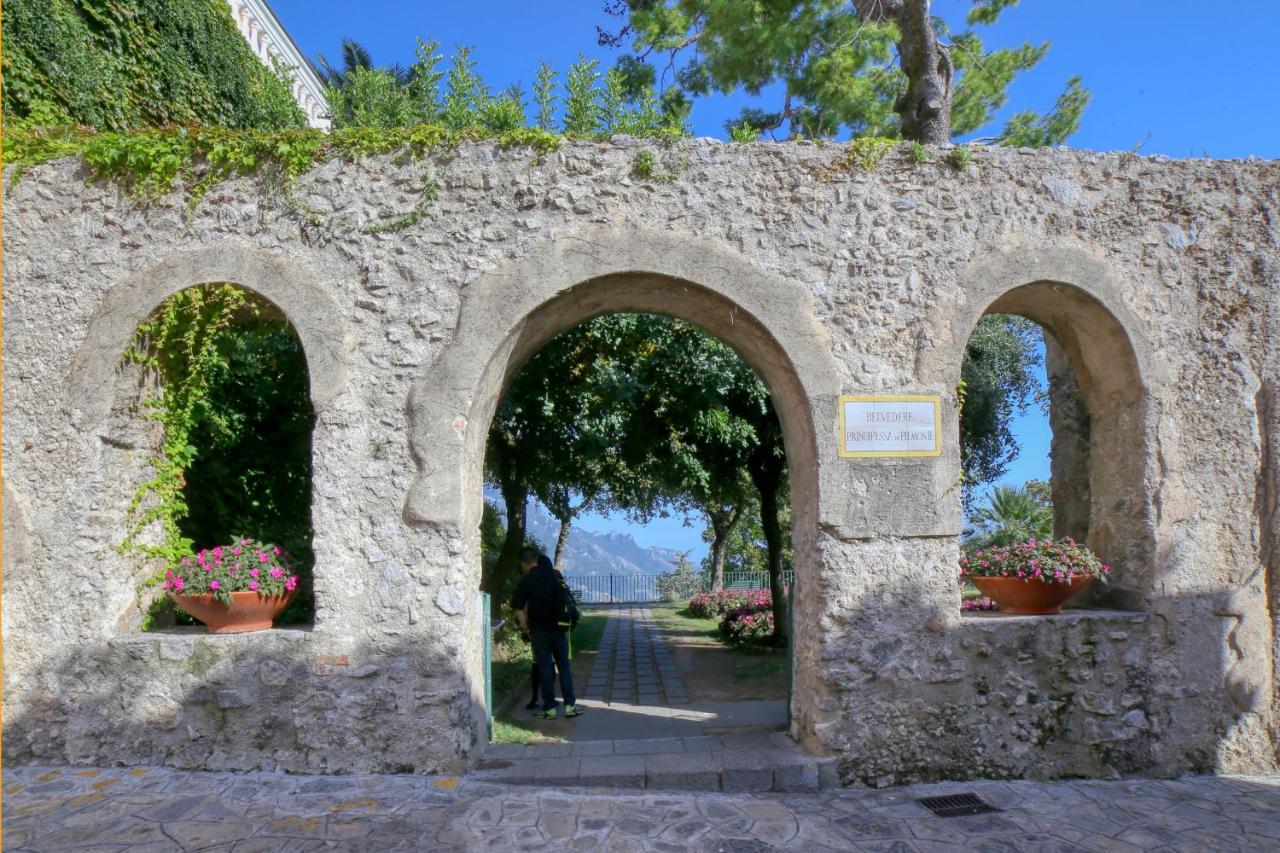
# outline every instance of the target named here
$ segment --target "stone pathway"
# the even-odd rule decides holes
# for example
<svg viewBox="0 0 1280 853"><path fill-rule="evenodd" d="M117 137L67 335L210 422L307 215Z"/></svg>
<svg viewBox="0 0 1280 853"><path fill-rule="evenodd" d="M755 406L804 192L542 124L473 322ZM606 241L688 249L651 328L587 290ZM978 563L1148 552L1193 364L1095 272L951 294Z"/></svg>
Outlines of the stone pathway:
<svg viewBox="0 0 1280 853"><path fill-rule="evenodd" d="M592 674L582 698L589 700L644 705L682 705L688 703L688 697L667 647L653 620L650 608L646 605L621 605L610 610Z"/></svg>
<svg viewBox="0 0 1280 853"><path fill-rule="evenodd" d="M835 760L805 753L786 732L729 735L607 740L577 740L566 743L529 744L489 744L474 775L475 779L500 783L560 787L585 787L742 792L811 792L838 785Z"/></svg>
<svg viewBox="0 0 1280 853"><path fill-rule="evenodd" d="M983 782L947 783L880 790L841 789L812 794L680 794L528 789L466 780L409 776L306 776L188 772L156 768L98 769L5 766L2 828L5 851L104 851L138 853L196 850L224 853L339 851L576 851L740 853L777 850L941 853L955 851L1259 851L1280 849L1280 777L1189 777L1175 781ZM972 791L1002 810L998 813L945 819L931 815L915 798Z"/></svg>

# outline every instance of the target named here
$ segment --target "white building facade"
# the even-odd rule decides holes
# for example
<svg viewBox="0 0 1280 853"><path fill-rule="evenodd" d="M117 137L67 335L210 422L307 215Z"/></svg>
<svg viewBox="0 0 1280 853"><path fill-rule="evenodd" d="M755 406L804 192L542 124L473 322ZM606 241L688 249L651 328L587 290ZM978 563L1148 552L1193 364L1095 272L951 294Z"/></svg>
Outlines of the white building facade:
<svg viewBox="0 0 1280 853"><path fill-rule="evenodd" d="M287 69L292 81L291 90L294 98L306 116L309 126L328 131L330 127L329 112L324 85L265 0L228 0L233 18L237 27L257 57L269 67L276 63Z"/></svg>

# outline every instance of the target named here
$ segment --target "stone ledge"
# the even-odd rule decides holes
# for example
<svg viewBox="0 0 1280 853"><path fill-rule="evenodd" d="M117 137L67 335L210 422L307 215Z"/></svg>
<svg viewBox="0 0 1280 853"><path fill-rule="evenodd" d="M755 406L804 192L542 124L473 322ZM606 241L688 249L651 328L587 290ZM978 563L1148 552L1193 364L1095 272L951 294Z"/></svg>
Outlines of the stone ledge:
<svg viewBox="0 0 1280 853"><path fill-rule="evenodd" d="M212 634L199 627L182 627L153 632L120 635L107 640L108 648L123 651L136 660L143 660L158 655L161 660L179 660L191 656L197 647L209 647L221 651L258 647L278 648L283 645L305 644L313 641L314 628L284 628L250 632L225 634Z"/></svg>
<svg viewBox="0 0 1280 853"><path fill-rule="evenodd" d="M1107 621L1115 621L1133 623L1144 623L1149 615L1141 611L1130 611L1091 609L1069 609L1057 614L1035 615L1012 614L993 611L969 611L961 613L961 624L979 624L1012 623L1075 622L1093 619Z"/></svg>

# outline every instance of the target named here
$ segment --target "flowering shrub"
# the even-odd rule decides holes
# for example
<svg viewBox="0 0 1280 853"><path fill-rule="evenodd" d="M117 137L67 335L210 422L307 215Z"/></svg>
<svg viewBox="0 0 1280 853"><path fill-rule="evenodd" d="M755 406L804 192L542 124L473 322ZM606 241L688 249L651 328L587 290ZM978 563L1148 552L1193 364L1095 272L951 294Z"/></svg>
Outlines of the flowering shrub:
<svg viewBox="0 0 1280 853"><path fill-rule="evenodd" d="M298 586L299 576L292 573L294 565L288 553L278 547L245 538L231 544L202 550L193 557L185 557L165 573L163 588L172 593L188 595L212 594L216 600L229 605L232 601L231 592L255 591L262 597L277 597L293 591Z"/></svg>
<svg viewBox="0 0 1280 853"><path fill-rule="evenodd" d="M721 624L721 631L730 643L737 644L767 642L774 634L774 617L771 608L757 609L740 608L726 615Z"/></svg>
<svg viewBox="0 0 1280 853"><path fill-rule="evenodd" d="M960 579L976 577L1013 577L1067 583L1072 576L1087 575L1104 581L1111 568L1103 563L1087 548L1071 539L1032 538L1023 543L994 546L977 551L960 559Z"/></svg>
<svg viewBox="0 0 1280 853"><path fill-rule="evenodd" d="M964 599L961 603L961 612L984 611L993 611L998 609L996 603L990 599L983 596L974 598Z"/></svg>
<svg viewBox="0 0 1280 853"><path fill-rule="evenodd" d="M715 592L703 592L692 597L689 602L688 609L691 615L698 618L710 618L723 617L732 612L744 608L752 610L769 609L772 604L770 589L738 589Z"/></svg>

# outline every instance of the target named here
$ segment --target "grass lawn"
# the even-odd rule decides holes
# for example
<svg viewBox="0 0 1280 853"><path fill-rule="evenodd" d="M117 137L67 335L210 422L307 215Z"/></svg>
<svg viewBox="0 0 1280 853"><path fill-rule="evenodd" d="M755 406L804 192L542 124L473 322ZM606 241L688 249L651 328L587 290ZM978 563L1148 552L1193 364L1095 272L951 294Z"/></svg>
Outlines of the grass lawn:
<svg viewBox="0 0 1280 853"><path fill-rule="evenodd" d="M654 621L672 646L706 650L722 650L723 657L716 672L700 672L698 677L710 686L712 682L721 682L734 693L743 693L739 698L774 698L752 695L757 691L777 693L780 685L784 696L786 682L789 676L790 658L788 652L756 648L751 646L734 646L726 643L719 631L719 620L714 618L699 618L690 614L685 603L654 604L652 611ZM696 691L696 681L690 676L685 677L691 689ZM698 666L701 671L705 663Z"/></svg>
<svg viewBox="0 0 1280 853"><path fill-rule="evenodd" d="M563 740L540 731L527 720L512 717L513 705L518 704L521 711L529 693L532 647L515 633L510 633L494 644L492 667L494 709L494 728L492 741L500 743L522 743ZM605 612L584 609L578 627L571 635L575 679L581 679L590 669L585 665L592 662L602 636L607 619ZM587 655L581 661L583 668L579 669L580 655Z"/></svg>
<svg viewBox="0 0 1280 853"><path fill-rule="evenodd" d="M724 645L719 629L719 620L712 618L701 618L691 615L686 605L679 603L654 604L651 611L656 624L674 640L704 644Z"/></svg>

